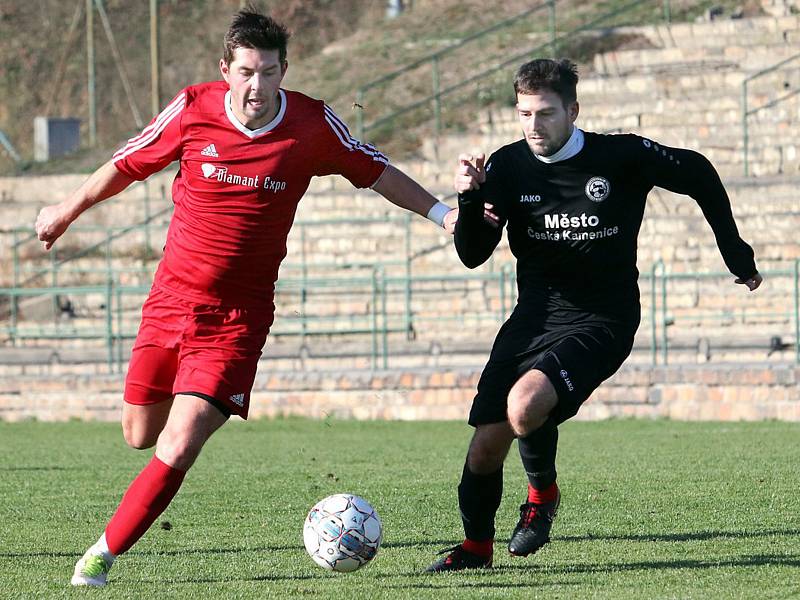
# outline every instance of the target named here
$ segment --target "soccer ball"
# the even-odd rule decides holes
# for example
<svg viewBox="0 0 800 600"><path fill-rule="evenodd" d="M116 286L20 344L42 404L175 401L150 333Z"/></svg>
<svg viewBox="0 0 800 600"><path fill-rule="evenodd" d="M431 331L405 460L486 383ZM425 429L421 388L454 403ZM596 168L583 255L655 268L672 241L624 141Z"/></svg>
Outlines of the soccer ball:
<svg viewBox="0 0 800 600"><path fill-rule="evenodd" d="M305 521L303 531L304 544L308 553L317 564L326 569L341 572L349 572L358 569L373 559L379 548L382 538L382 524L377 514L370 504L362 498L351 494L335 494L320 501L311 509Z"/></svg>

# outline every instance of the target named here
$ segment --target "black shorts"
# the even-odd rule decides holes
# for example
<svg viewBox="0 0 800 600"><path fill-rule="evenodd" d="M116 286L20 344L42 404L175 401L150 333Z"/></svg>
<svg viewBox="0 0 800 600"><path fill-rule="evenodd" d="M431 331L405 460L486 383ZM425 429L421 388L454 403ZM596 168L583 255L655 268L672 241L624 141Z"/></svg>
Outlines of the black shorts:
<svg viewBox="0 0 800 600"><path fill-rule="evenodd" d="M530 311L515 311L499 331L489 359L481 375L469 418L469 424L473 426L507 421L507 397L512 387L526 372L535 369L545 373L557 392L558 403L551 415L558 424L576 415L581 405L602 382L616 372L631 352L634 335L639 323L638 312L632 320L609 320L590 315L567 324L548 326L531 317Z"/></svg>

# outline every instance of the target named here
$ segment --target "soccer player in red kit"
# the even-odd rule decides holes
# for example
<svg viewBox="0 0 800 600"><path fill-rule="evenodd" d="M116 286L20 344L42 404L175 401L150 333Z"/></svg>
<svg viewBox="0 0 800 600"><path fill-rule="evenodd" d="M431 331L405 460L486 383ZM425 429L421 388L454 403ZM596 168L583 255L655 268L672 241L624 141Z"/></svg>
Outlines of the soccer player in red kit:
<svg viewBox="0 0 800 600"><path fill-rule="evenodd" d="M452 232L457 211L445 206L396 168L376 149L353 138L336 114L324 102L279 87L287 69L286 53L287 29L266 15L244 10L236 14L226 35L220 67L223 80L185 87L138 136L133 138L64 202L43 208L36 221L36 233L48 250L82 212L178 160L181 165L172 187L174 210L163 255L142 312L142 321L132 352L125 387L122 420L125 441L134 448L156 448L153 458L131 484L99 540L78 560L72 580L73 585L103 586L115 558L131 548L170 503L207 439L234 414L246 418L257 364L274 316L274 286L296 209L313 176L342 174L357 188L370 187L396 205L423 215Z"/></svg>

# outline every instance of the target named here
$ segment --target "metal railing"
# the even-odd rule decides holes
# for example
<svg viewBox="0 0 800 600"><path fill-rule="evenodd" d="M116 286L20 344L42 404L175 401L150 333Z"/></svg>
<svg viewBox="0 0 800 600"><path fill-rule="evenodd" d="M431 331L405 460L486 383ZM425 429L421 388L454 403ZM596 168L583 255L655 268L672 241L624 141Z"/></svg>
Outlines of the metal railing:
<svg viewBox="0 0 800 600"><path fill-rule="evenodd" d="M269 336L275 338L292 338L303 344L311 337L343 338L361 336L369 340L372 369L389 366L389 335L397 334L405 338L409 332L417 333L432 321L470 318L494 323L503 321L512 309L514 276L509 266L493 272L448 276L387 276L383 265L377 264L365 278L348 276L280 279L276 285L276 295L281 297L281 313L288 304L288 314L279 314ZM14 347L27 340L93 340L104 347L109 371L120 371L124 360L123 342L134 338L138 328L140 305L150 286L125 286L110 280L103 286L42 287L34 288L0 288L0 301L7 299L8 318L0 322L0 337ZM444 315L428 313L413 306L432 296L447 297L447 289L459 287L463 290L474 284L473 294L501 298L496 311L475 310L472 314ZM46 305L60 306L59 298L84 296L82 314L67 314L57 308L45 318L23 319L19 300L44 299ZM331 312L327 307L333 296L364 302L362 311ZM325 310L314 309L311 305L326 306ZM298 305L306 308L297 311Z"/></svg>
<svg viewBox="0 0 800 600"><path fill-rule="evenodd" d="M14 161L16 164L20 164L22 160L19 154L14 147L11 142L3 131L4 130L0 130L0 144Z"/></svg>
<svg viewBox="0 0 800 600"><path fill-rule="evenodd" d="M356 127L357 137L362 140L368 131L389 123L401 116L428 105L433 114L435 135L441 132L442 99L468 86L482 81L501 70L548 50L550 55L554 55L560 45L571 42L577 34L591 30L615 18L628 13L641 6L654 4L653 0L635 0L621 7L590 19L565 33L557 34L556 11L557 0L547 0L540 4L473 34L454 44L417 60L371 81L358 88L356 94L356 106L361 107L356 113ZM548 42L536 45L514 55L454 85L441 90L441 64L443 59L457 50L479 41L496 32L519 24L520 20L543 10L548 10ZM375 119L369 123L364 122L364 108L367 104L367 92L388 85L403 75L426 65L431 68L431 93ZM670 0L657 0L656 4L662 4L662 17L668 24L671 19Z"/></svg>
<svg viewBox="0 0 800 600"><path fill-rule="evenodd" d="M785 303L785 308L776 308L766 311L746 310L740 306L738 310L720 308L683 310L685 314L677 315L675 310L671 310L669 285L680 281L730 280L731 276L728 272L682 273L669 273L663 261L659 260L654 263L648 273L642 275L641 279L649 280L649 306L650 346L651 365L668 364L672 344L668 334L669 329L684 326L695 331L705 323L727 321L732 324L746 325L750 320L761 318L775 323L780 322L791 323L791 329L783 332L794 336L794 343L784 342L780 336L773 336L778 343L785 348L794 347L794 358L796 363L800 365L800 259L794 259L792 269L773 269L763 273L766 283L763 289L755 294L764 293L781 278L789 279L791 300L778 292L774 292L781 297L774 304ZM771 347L770 352L781 349Z"/></svg>
<svg viewBox="0 0 800 600"><path fill-rule="evenodd" d="M760 106L753 108L749 108L748 97L748 86L754 81L778 70L790 63L800 60L800 52L771 66L755 73L745 78L742 83L741 105L742 115L742 135L743 173L745 177L749 177L749 130L748 117L762 110L771 108L783 102L796 95L800 94L800 87L790 91Z"/></svg>
<svg viewBox="0 0 800 600"><path fill-rule="evenodd" d="M377 264L364 276L336 276L281 279L276 286L279 309L270 337L296 340L302 348L311 338L328 340L337 345L348 339L356 341L369 354L371 369L389 368L392 355L390 340L407 339L408 333L434 335L440 340L451 337L452 323L458 323L457 333L464 333L465 323L484 324L480 330L488 337L508 317L516 301L515 279L511 265L507 264L495 272L473 272L459 275L387 276L384 266ZM121 371L127 350L123 343L135 338L139 320L139 308L150 286L126 286L110 281L103 286L20 288L0 288L0 301L8 297L8 320L0 321L0 334L11 346L34 340L80 340L84 345L94 340L96 351L103 350L110 371ZM796 259L791 269L767 271L764 278L773 285L781 278L790 281L792 300L783 295L785 306L759 312L754 308L723 309L717 306L681 310L673 296L683 293L670 287L689 281L699 282L731 278L729 273L669 273L661 260L640 277L649 287L649 311L642 323L650 328L649 348L652 365L669 364L671 352L676 350L676 341L667 334L679 328L683 335L698 335L698 328L709 323L726 322L726 327L743 326L760 318L777 325L788 340L794 333L794 343L782 342L783 349L794 347L795 362L800 363L800 260ZM85 309L83 314L63 316L57 311L50 318L22 319L17 300L40 298L47 300L65 296L93 298L91 309ZM443 310L429 307L435 300L468 296L497 299L494 303L466 302L467 308ZM348 308L331 310L332 303L343 301L360 303L358 311ZM295 308L305 302L302 312Z"/></svg>
<svg viewBox="0 0 800 600"><path fill-rule="evenodd" d="M443 58L461 48L483 39L491 34L518 24L520 20L524 19L544 9L548 9L549 35L553 43L555 39L556 19L555 11L557 0L546 0L546 1L511 17L497 22L489 27L467 36L458 42L438 51L407 64L400 68L383 75L359 87L356 92L356 102L359 106L364 107L366 94L369 90L379 87L383 87L404 74L429 63L432 69L432 83L433 95L425 100L434 100L434 112L437 116L437 132L440 103L439 89L440 77L439 65ZM362 109L356 113L356 126L357 136L362 139L366 131L376 126L375 124L364 125Z"/></svg>

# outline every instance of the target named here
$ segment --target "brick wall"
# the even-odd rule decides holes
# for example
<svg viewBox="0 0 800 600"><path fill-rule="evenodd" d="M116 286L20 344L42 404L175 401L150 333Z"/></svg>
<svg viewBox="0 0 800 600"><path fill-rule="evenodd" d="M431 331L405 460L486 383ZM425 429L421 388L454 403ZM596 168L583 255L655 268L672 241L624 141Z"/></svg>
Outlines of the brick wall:
<svg viewBox="0 0 800 600"><path fill-rule="evenodd" d="M800 365L782 363L769 365L701 365L654 367L628 364L595 392L576 418L590 420L623 417L653 418L664 417L680 420L756 420L769 419L800 421ZM263 374L258 376L252 397L251 414L254 418L296 415L318 418L389 419L466 419L480 372L477 368L444 370L422 369L413 371L302 373ZM45 421L74 419L114 421L119 420L123 375L65 375L58 377L4 377L0 401L0 419L10 421L33 418Z"/></svg>

